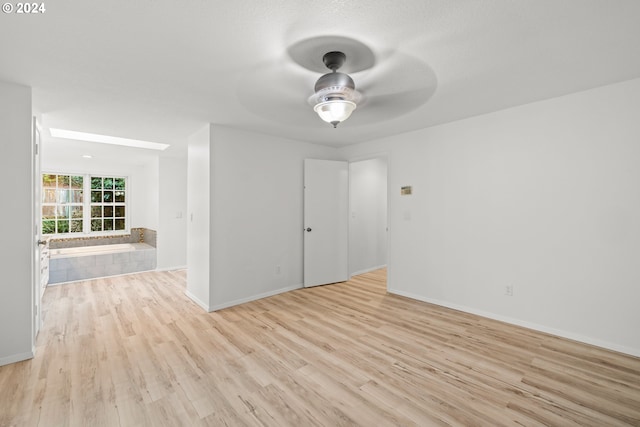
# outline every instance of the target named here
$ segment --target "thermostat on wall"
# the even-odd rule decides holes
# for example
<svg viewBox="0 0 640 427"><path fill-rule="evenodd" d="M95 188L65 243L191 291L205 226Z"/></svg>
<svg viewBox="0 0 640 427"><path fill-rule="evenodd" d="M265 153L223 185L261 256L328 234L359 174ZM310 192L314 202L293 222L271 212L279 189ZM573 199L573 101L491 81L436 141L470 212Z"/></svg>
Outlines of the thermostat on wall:
<svg viewBox="0 0 640 427"><path fill-rule="evenodd" d="M401 189L401 195L411 195L412 193L412 186L402 186Z"/></svg>

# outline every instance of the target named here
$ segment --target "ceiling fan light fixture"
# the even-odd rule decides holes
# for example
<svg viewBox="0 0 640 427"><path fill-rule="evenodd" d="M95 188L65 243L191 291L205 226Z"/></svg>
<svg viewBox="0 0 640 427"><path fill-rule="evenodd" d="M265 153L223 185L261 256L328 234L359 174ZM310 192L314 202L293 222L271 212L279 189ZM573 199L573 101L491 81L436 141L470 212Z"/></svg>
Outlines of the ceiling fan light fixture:
<svg viewBox="0 0 640 427"><path fill-rule="evenodd" d="M357 108L357 103L360 99L360 95L355 89L355 85L353 79L348 75L337 71L343 64L347 57L341 52L329 52L323 56L323 63L333 72L325 74L318 79L314 87L315 93L309 98L309 102L322 120L333 125L334 129L340 123L349 118L350 114Z"/></svg>
<svg viewBox="0 0 640 427"><path fill-rule="evenodd" d="M351 114L356 108L356 104L351 101L338 99L317 103L314 108L314 110L324 122L331 123L335 129L338 124L349 118Z"/></svg>

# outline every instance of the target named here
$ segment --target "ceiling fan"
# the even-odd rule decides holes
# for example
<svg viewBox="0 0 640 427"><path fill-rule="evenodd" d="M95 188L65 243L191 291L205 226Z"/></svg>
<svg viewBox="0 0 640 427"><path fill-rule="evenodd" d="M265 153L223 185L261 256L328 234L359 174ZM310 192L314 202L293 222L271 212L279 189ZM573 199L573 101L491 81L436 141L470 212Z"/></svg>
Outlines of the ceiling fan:
<svg viewBox="0 0 640 427"><path fill-rule="evenodd" d="M238 91L240 101L249 110L266 119L288 125L308 128L319 122L311 112L315 111L321 119L335 127L349 118L349 127L377 124L405 115L424 104L436 91L437 81L434 71L421 60L397 49L380 49L376 52L363 43L352 38L337 36L318 36L301 40L288 47L282 56L277 56L265 62L257 64L243 75Z"/></svg>
<svg viewBox="0 0 640 427"><path fill-rule="evenodd" d="M357 108L357 103L361 98L360 93L356 91L353 79L347 74L336 71L343 66L347 56L342 52L338 51L332 51L327 53L323 57L323 62L331 72L323 75L317 81L314 88L315 92L308 100L323 121L332 124L335 129L338 124L349 118L350 114Z"/></svg>

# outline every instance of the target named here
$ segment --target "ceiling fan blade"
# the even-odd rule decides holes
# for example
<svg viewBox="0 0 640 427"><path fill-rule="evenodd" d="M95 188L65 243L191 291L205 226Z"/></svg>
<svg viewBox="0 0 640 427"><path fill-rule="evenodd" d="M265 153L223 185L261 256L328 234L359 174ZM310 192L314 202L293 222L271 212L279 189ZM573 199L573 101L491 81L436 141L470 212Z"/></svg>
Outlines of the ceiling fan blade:
<svg viewBox="0 0 640 427"><path fill-rule="evenodd" d="M428 101L435 92L437 87L437 78L434 71L425 63L411 56L398 52L380 55L383 59L372 69L353 75L357 89L364 95L351 119L354 125L374 123L399 117L416 109Z"/></svg>
<svg viewBox="0 0 640 427"><path fill-rule="evenodd" d="M312 94L315 81L320 76L293 63L285 58L260 63L243 73L240 86L237 91L239 101L246 109L263 118L290 125L305 126L315 121L317 117L307 103L307 98Z"/></svg>
<svg viewBox="0 0 640 427"><path fill-rule="evenodd" d="M356 82L356 88L368 96L374 96L387 95L406 92L428 88L434 88L434 93L437 85L437 78L434 71L427 64L416 58L399 52L396 52L387 56L383 59L372 69L352 76Z"/></svg>
<svg viewBox="0 0 640 427"><path fill-rule="evenodd" d="M360 104L349 119L350 123L355 126L381 122L393 119L399 117L419 108L430 98L433 93L432 87L390 94L367 97L365 101Z"/></svg>

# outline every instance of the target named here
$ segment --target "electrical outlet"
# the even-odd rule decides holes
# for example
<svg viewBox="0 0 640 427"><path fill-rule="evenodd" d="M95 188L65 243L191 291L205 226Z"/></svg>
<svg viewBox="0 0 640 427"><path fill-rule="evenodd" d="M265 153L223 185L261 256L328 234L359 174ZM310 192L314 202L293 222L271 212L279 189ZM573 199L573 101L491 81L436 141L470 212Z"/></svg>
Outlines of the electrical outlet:
<svg viewBox="0 0 640 427"><path fill-rule="evenodd" d="M505 295L509 296L513 296L513 285L507 285L505 288Z"/></svg>

